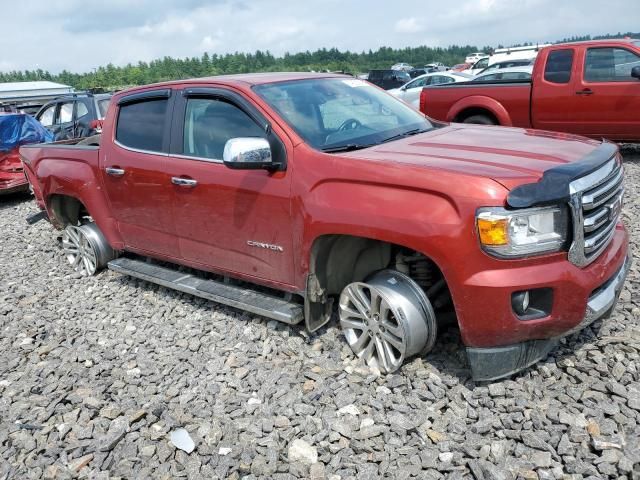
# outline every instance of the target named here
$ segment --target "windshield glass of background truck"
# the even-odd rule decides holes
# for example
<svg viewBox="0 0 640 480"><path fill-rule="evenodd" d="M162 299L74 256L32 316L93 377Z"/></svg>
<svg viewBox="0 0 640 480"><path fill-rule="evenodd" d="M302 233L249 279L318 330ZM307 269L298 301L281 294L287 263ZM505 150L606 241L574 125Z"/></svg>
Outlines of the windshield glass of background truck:
<svg viewBox="0 0 640 480"><path fill-rule="evenodd" d="M368 146L380 143L392 137L417 130L424 130L432 128L432 124L420 113L388 94L367 82L355 79L336 78L273 83L255 86L254 90L281 115L286 122L308 143L313 147L320 150L339 148L348 145Z"/></svg>

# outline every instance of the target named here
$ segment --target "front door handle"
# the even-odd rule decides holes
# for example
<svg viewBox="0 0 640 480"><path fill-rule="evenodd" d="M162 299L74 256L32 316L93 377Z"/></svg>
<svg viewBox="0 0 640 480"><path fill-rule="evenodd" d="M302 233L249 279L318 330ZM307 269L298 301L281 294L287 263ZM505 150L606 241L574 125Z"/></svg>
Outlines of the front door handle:
<svg viewBox="0 0 640 480"><path fill-rule="evenodd" d="M120 177L124 175L125 174L125 170L120 168L112 167L107 167L106 166L105 171L108 175L116 177Z"/></svg>
<svg viewBox="0 0 640 480"><path fill-rule="evenodd" d="M587 95L585 96L591 95L594 93L593 90L589 89L590 88L586 88L582 90L576 92L576 95Z"/></svg>
<svg viewBox="0 0 640 480"><path fill-rule="evenodd" d="M172 183L179 186L193 187L197 185L197 181L193 179L186 178L180 177L172 177L171 180Z"/></svg>

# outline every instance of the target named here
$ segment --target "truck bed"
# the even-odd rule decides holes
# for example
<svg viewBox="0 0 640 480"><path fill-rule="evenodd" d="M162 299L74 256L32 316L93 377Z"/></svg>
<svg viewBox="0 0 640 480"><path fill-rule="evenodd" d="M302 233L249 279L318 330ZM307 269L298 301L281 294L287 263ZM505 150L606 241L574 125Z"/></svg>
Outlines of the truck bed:
<svg viewBox="0 0 640 480"><path fill-rule="evenodd" d="M424 87L420 98L420 110L427 115L435 119L450 122L460 122L475 112L469 108L471 104L482 105L503 111L510 118L510 122L499 121L501 125L525 127L530 127L530 105L532 89L531 80L512 80L508 81L478 82L474 81Z"/></svg>
<svg viewBox="0 0 640 480"><path fill-rule="evenodd" d="M33 144L20 147L20 157L24 166L24 172L33 188L37 203L41 208L45 208L44 198L59 191L62 192L71 185L76 185L72 188L97 188L96 182L86 180L98 178L99 160L99 145L86 145L85 139L75 139L46 144Z"/></svg>
<svg viewBox="0 0 640 480"><path fill-rule="evenodd" d="M20 147L20 154L21 158L26 164L33 165L42 158L59 159L65 159L80 161L86 163L91 162L94 158L97 165L99 145L93 143L87 142L88 138L81 138L79 139L71 139L45 144L36 144L24 145Z"/></svg>

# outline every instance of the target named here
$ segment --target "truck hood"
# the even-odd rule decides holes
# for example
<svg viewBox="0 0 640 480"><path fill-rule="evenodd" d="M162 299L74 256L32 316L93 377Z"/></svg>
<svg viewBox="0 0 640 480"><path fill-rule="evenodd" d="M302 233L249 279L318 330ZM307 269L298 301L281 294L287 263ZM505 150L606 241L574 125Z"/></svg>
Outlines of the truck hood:
<svg viewBox="0 0 640 480"><path fill-rule="evenodd" d="M596 149L600 142L569 134L527 129L472 125L453 124L442 128L369 148L346 153L345 156L389 162L399 162L467 175L488 177L500 183L510 190L522 184L537 182L546 170L559 165L578 161Z"/></svg>

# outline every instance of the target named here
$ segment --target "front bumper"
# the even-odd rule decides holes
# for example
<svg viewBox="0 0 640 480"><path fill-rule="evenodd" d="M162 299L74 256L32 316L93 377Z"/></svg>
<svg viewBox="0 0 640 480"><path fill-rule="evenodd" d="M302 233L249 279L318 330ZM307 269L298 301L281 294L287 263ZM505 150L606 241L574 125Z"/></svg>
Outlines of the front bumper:
<svg viewBox="0 0 640 480"><path fill-rule="evenodd" d="M591 294L588 299L584 319L574 327L559 335L546 339L531 340L505 346L484 348L467 347L467 353L472 372L473 380L478 381L488 381L511 375L532 365L545 357L558 343L561 338L576 332L584 328L597 320L608 317L613 310L616 304L632 262L632 257L628 254L622 266L609 280Z"/></svg>

